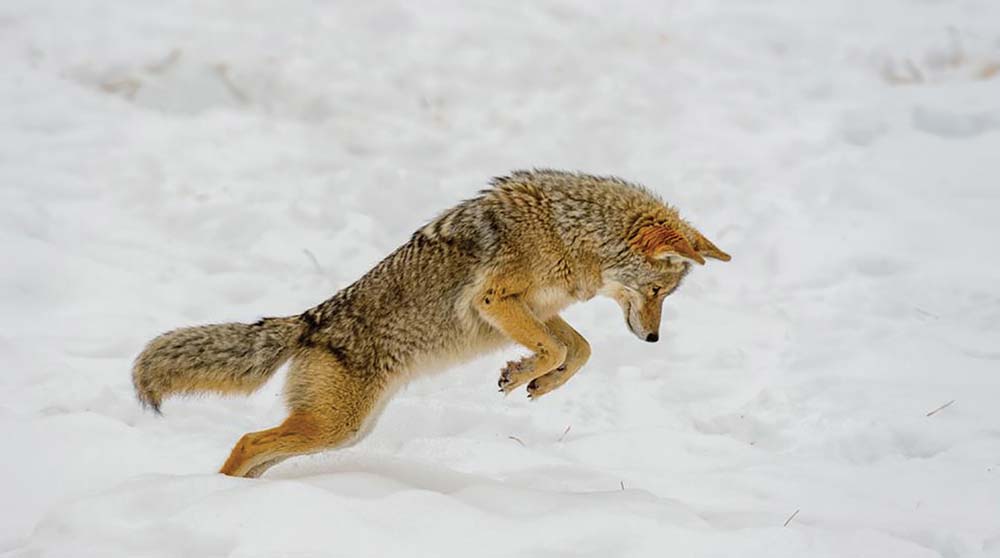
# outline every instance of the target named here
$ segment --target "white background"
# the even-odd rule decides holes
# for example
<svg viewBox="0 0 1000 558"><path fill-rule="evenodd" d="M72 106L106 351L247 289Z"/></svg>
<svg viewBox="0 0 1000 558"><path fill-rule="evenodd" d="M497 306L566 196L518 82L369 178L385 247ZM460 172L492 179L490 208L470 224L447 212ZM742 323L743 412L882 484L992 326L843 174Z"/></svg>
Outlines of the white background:
<svg viewBox="0 0 1000 558"><path fill-rule="evenodd" d="M1000 557L1000 77L1000 3L993 0L680 0L648 3L238 0L3 0L0 11L0 555L20 557L533 556ZM496 393L498 368L521 353L513 348L412 384L393 401L373 434L355 448L287 461L258 481L214 474L241 433L273 426L283 418L279 377L250 399L205 398L166 401L163 418L142 411L132 395L129 364L150 337L177 326L299 313L351 282L441 210L476 192L492 176L536 166L619 175L655 188L734 259L699 268L666 304L661 342L650 346L631 337L613 301L594 301L565 315L593 343L594 359L569 385L537 402Z"/></svg>

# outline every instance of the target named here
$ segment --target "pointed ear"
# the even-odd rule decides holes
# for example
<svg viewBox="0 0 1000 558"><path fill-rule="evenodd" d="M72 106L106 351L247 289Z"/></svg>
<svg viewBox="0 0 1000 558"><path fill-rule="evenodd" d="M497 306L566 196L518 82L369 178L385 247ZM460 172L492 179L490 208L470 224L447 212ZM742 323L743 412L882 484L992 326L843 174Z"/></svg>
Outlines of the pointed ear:
<svg viewBox="0 0 1000 558"><path fill-rule="evenodd" d="M721 250L700 233L692 228L691 231L694 237L694 249L702 256L723 261L730 261L732 256Z"/></svg>
<svg viewBox="0 0 1000 558"><path fill-rule="evenodd" d="M637 231L630 241L630 246L650 258L661 260L672 256L686 259L702 265L706 263L704 259L691 245L680 231L662 224L644 226Z"/></svg>

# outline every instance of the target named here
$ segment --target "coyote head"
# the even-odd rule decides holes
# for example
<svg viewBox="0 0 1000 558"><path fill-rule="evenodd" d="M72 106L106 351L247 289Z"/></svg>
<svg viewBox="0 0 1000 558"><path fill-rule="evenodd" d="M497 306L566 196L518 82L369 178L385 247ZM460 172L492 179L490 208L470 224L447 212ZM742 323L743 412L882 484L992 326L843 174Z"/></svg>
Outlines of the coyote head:
<svg viewBox="0 0 1000 558"><path fill-rule="evenodd" d="M645 221L637 223L630 232L627 239L628 248L613 266L604 271L604 284L601 293L617 301L621 307L629 330L639 338L648 342L658 342L663 299L677 289L692 264L704 265L706 257L728 262L730 257L692 227L684 222L670 223Z"/></svg>

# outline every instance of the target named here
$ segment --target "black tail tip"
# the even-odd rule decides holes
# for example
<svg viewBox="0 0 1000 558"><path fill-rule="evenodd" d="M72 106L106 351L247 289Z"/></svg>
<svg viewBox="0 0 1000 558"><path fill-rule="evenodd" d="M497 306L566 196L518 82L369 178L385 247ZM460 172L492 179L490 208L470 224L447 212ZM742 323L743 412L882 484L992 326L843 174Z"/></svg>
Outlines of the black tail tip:
<svg viewBox="0 0 1000 558"><path fill-rule="evenodd" d="M156 403L147 403L143 402L142 405L143 409L150 411L157 416L163 416L160 406L160 404Z"/></svg>
<svg viewBox="0 0 1000 558"><path fill-rule="evenodd" d="M144 409L151 410L156 416L162 416L161 405L160 399L148 393L137 392L137 398Z"/></svg>

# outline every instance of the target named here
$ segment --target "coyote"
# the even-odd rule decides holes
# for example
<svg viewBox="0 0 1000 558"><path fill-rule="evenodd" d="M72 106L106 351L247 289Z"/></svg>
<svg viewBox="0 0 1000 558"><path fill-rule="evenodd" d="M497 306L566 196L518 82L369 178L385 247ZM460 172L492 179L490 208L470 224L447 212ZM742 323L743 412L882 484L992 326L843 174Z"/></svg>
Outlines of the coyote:
<svg viewBox="0 0 1000 558"><path fill-rule="evenodd" d="M491 187L439 215L365 275L328 300L296 316L264 318L252 324L233 323L182 328L153 339L135 361L132 378L140 402L158 412L165 396L200 392L249 393L260 387L286 361L291 359L285 390L290 415L278 427L242 436L219 472L233 476L256 477L288 457L349 445L365 435L394 390L413 375L462 361L515 341L531 354L506 366L500 373L499 388L507 394L523 386L533 400L565 384L585 363L592 352L587 341L558 315L566 306L604 294L621 306L628 329L642 341L657 342L663 298L675 291L691 267L710 258L727 261L731 259L649 190L617 178L546 170L516 172L492 180Z"/></svg>

